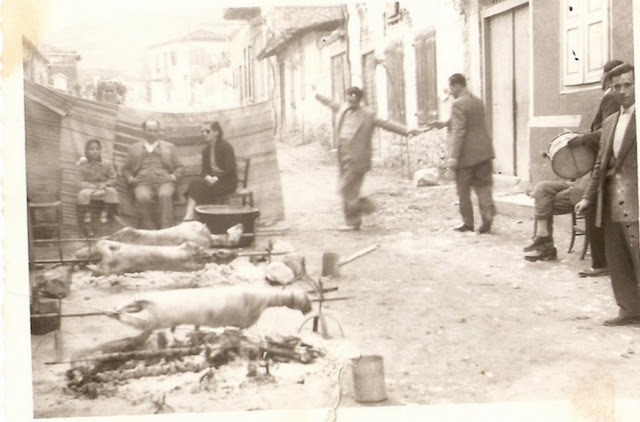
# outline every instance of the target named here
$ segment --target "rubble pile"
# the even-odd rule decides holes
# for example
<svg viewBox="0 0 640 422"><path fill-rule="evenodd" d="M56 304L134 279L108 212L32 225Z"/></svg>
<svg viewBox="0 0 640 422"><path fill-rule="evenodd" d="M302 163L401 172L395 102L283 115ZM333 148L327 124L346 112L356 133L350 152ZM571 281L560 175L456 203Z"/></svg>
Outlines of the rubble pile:
<svg viewBox="0 0 640 422"><path fill-rule="evenodd" d="M66 372L68 389L74 392L92 398L102 395L111 395L121 385L129 380L182 373L196 373L195 377L201 381L212 377L213 371L232 361L242 359L247 360L249 369L247 377L255 377L257 366L266 367L267 376L269 372L269 362L295 362L307 364L326 354L323 350L302 341L299 337L275 335L258 337L246 336L241 330L234 328L225 328L224 330L210 331L190 330L181 334L174 329L147 331L138 336L105 344L95 353L74 361L73 366Z"/></svg>

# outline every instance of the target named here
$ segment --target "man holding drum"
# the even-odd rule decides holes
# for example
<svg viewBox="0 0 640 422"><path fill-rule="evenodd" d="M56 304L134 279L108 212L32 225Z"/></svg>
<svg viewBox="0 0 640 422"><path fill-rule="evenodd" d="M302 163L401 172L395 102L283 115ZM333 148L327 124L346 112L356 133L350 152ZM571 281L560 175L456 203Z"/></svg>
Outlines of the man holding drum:
<svg viewBox="0 0 640 422"><path fill-rule="evenodd" d="M524 257L529 261L552 260L557 259L557 252L553 240L553 216L571 213L576 203L581 199L591 176L587 175L574 183L569 181L542 181L536 185L533 192L537 232L532 242L523 248L525 252L536 252L532 255ZM605 92L601 100L595 117L590 128L591 132L568 140L566 145L570 148L585 146L591 149L594 158L598 151L600 137L598 132L604 120L610 115L618 111L619 106L609 86L611 80L607 76L608 72L624 62L618 60L612 60L603 65L602 88ZM581 277L604 276L608 274L607 265L604 248L604 234L601 228L595 227L595 212L587 212L585 218L585 226L589 240L592 262L591 269L579 273ZM558 173L557 169L554 165L554 172Z"/></svg>
<svg viewBox="0 0 640 422"><path fill-rule="evenodd" d="M606 119L600 131L601 145L588 187L582 199L574 208L579 215L591 207L596 206L596 225L604 228L605 238L605 250L615 299L619 307L619 313L617 317L604 321L604 325L613 326L640 324L640 251L638 241L638 189L635 96L634 67L629 64L623 64L610 71L607 76L611 78L611 87L617 101L620 105L620 110Z"/></svg>

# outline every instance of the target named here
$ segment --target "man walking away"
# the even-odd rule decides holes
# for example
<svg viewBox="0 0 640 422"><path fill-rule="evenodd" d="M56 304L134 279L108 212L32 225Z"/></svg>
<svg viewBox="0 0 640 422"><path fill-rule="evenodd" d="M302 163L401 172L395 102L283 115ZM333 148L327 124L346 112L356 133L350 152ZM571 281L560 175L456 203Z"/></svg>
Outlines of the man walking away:
<svg viewBox="0 0 640 422"><path fill-rule="evenodd" d="M449 149L448 167L455 172L457 192L459 199L459 210L463 220L463 224L453 229L460 232L474 231L474 219L473 208L470 194L472 186L477 196L482 222L478 233L482 234L490 232L496 209L492 195L493 179L492 175L493 171L492 161L495 156L491 139L486 128L484 106L482 100L470 93L466 87L466 79L462 74L456 73L449 77L449 90L454 99L452 106L451 116L449 122L438 122L430 124L431 127L448 127L449 135L448 145Z"/></svg>

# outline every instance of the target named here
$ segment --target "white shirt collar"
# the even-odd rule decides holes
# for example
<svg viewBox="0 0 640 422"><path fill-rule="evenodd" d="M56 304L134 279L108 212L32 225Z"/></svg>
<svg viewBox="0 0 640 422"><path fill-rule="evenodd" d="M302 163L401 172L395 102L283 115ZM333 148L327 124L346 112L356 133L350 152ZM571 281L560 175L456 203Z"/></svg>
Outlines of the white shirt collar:
<svg viewBox="0 0 640 422"><path fill-rule="evenodd" d="M152 144L151 144L147 141L146 140L144 146L146 150L150 153L155 149L158 144L158 141L156 140L157 141Z"/></svg>
<svg viewBox="0 0 640 422"><path fill-rule="evenodd" d="M626 109L622 106L621 105L620 112L622 114L633 114L635 110L635 103Z"/></svg>

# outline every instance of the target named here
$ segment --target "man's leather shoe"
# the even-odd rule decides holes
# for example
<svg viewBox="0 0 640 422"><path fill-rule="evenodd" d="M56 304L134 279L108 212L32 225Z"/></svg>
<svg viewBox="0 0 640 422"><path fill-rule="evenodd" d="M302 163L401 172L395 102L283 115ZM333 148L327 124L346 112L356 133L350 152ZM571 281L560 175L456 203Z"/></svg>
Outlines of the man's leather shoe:
<svg viewBox="0 0 640 422"><path fill-rule="evenodd" d="M461 232L472 232L474 231L474 227L463 224L464 225L459 226L454 228L454 231Z"/></svg>
<svg viewBox="0 0 640 422"><path fill-rule="evenodd" d="M606 326L620 326L636 324L640 324L640 316L619 316L611 319L605 320L603 324Z"/></svg>
<svg viewBox="0 0 640 422"><path fill-rule="evenodd" d="M535 236L532 242L528 245L523 248L523 252L528 252L532 251L537 250L543 247L548 247L549 245L553 246L553 238L550 236L546 236L542 237L538 236Z"/></svg>
<svg viewBox="0 0 640 422"><path fill-rule="evenodd" d="M479 234L484 234L488 233L491 230L492 222L484 222L479 229Z"/></svg>
<svg viewBox="0 0 640 422"><path fill-rule="evenodd" d="M579 274L580 277L594 277L607 276L609 275L608 268L596 268L598 269L591 268L591 269L584 271L580 271Z"/></svg>
<svg viewBox="0 0 640 422"><path fill-rule="evenodd" d="M538 250L536 255L525 256L525 260L532 262L543 261L549 261L557 259L557 249L552 246L544 248Z"/></svg>
<svg viewBox="0 0 640 422"><path fill-rule="evenodd" d="M370 199L366 197L362 197L357 200L357 207L360 211L361 215L369 215L373 213L375 211L376 207L375 203Z"/></svg>

